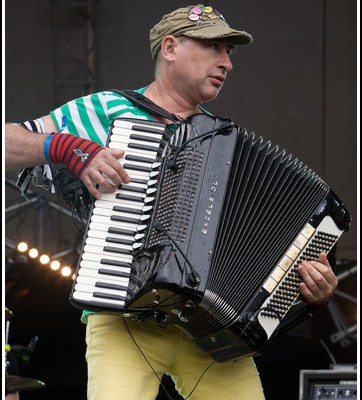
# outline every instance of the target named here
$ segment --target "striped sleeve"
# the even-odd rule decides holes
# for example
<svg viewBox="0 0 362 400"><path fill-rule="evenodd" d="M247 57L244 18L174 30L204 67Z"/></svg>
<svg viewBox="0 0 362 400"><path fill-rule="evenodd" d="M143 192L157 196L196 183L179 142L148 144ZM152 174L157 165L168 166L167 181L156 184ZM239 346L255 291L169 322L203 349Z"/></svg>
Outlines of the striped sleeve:
<svg viewBox="0 0 362 400"><path fill-rule="evenodd" d="M109 128L114 118L122 116L123 117L146 119L152 119L150 114L136 107L129 101L120 95L110 91L105 91L88 95L71 101L58 108L50 113L56 125L58 130L64 133L71 133L79 137L89 139L99 144L104 145L106 144ZM145 88L137 90L142 92Z"/></svg>

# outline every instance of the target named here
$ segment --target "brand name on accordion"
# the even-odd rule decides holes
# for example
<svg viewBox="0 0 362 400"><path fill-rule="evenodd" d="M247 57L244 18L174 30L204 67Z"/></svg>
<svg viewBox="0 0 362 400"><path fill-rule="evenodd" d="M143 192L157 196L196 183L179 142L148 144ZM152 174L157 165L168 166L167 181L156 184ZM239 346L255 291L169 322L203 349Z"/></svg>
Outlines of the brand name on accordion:
<svg viewBox="0 0 362 400"><path fill-rule="evenodd" d="M218 182L216 178L211 184L210 191L208 199L208 204L206 209L205 212L202 230L200 231L204 234L207 234L209 229L209 222L211 219L215 197L215 195L217 191L217 188Z"/></svg>

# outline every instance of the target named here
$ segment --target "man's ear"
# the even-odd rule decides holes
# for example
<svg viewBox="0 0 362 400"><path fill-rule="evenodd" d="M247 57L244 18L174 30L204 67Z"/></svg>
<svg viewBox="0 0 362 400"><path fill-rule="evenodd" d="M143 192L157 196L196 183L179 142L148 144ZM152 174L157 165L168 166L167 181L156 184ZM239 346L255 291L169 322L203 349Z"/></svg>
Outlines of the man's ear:
<svg viewBox="0 0 362 400"><path fill-rule="evenodd" d="M163 39L161 43L161 50L160 50L162 54L164 59L168 61L173 61L175 57L175 52L177 45L177 41L175 37L171 35L166 35Z"/></svg>

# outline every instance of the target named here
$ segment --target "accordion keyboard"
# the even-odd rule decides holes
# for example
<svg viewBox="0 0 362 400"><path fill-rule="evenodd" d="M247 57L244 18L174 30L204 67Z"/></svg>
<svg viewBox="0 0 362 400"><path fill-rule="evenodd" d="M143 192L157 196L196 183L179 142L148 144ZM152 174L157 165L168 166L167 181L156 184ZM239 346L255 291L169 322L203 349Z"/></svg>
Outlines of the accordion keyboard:
<svg viewBox="0 0 362 400"><path fill-rule="evenodd" d="M162 148L162 138L164 131L164 124L150 121L126 119L115 119L112 126L108 143L108 148L125 149L125 156L119 160L130 177L130 183L122 185L112 194L104 194L94 202L83 247L82 258L80 262L72 296L75 301L84 305L90 304L104 308L117 309L123 308L132 264L133 250L136 241L142 237L153 207L156 178L159 172L157 159Z"/></svg>

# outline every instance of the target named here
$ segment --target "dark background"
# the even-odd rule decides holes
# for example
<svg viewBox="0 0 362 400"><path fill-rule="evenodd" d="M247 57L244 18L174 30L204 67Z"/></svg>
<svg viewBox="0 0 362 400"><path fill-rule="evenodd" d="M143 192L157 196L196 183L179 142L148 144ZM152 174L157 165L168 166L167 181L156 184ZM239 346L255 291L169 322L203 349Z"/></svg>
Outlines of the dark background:
<svg viewBox="0 0 362 400"><path fill-rule="evenodd" d="M340 284L333 302L315 317L273 342L265 352L255 358L264 384L267 400L293 400L298 398L300 369L329 369L330 363L353 364L357 362L356 326L357 258L357 3L353 1L331 0L277 0L256 0L252 2L207 2L221 11L229 24L251 33L255 39L252 45L238 48L233 55L234 67L219 98L206 106L212 113L230 117L241 125L278 145L302 160L324 179L343 200L354 218L350 230L343 235L338 244L336 271L340 278ZM4 121L15 122L40 117L64 102L92 91L113 88L138 88L153 80L153 67L148 44L148 32L164 13L188 4L183 1L139 0L132 2L117 0L62 1L40 0L30 1L5 0L5 100ZM28 357L19 357L18 375L45 382L45 389L21 392L21 399L85 399L86 377L84 327L80 322L80 311L68 303L72 281L34 262L19 258L14 247L19 240L26 240L52 255L61 255L60 259L74 268L77 263L81 235L75 226L62 198L49 194L32 183L31 203L24 202L15 186L16 172L6 171L4 175L5 202L4 270L5 307L13 311L8 338L11 345L27 345L35 335L39 338L33 352ZM177 398L171 383L165 379L164 383L173 397ZM167 398L161 389L159 399Z"/></svg>

